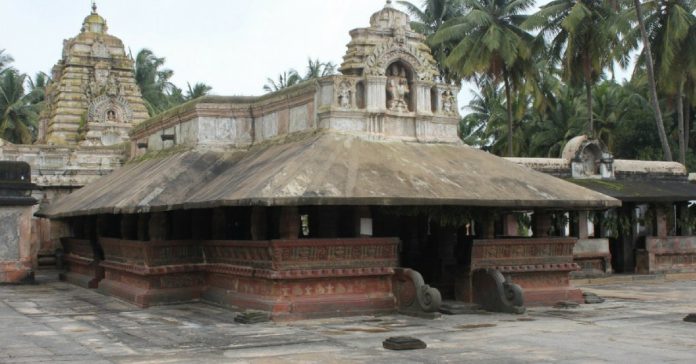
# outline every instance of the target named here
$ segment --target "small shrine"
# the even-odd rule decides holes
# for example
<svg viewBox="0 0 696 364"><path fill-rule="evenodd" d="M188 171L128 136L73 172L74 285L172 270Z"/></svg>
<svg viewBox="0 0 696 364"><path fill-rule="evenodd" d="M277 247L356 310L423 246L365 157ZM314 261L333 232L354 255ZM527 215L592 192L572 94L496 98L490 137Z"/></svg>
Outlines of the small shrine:
<svg viewBox="0 0 696 364"><path fill-rule="evenodd" d="M174 108L135 126L130 132L130 160L119 170L42 209L40 214L67 225L62 241L69 267L63 279L144 306L203 299L232 307L265 311L275 320L402 311L437 311L442 296L513 312L525 305L553 304L559 301L582 301L582 293L569 282L569 274L579 268L572 258L576 238L552 235L552 215L572 211L603 210L621 205L618 200L464 145L456 134L459 116L455 97L459 87L441 81L424 37L411 29L408 16L388 4L371 17L369 27L353 30L339 73L258 97L206 96ZM533 236L506 236L500 225L503 217L520 210L533 212Z"/></svg>
<svg viewBox="0 0 696 364"><path fill-rule="evenodd" d="M575 275L586 276L601 276L614 272L647 274L696 272L696 237L693 230L696 218L689 208L690 201L696 200L696 184L690 181L685 165L675 162L616 159L601 141L583 135L571 139L564 147L561 158L507 158L517 163L566 180L578 185L621 200L623 206L600 213L590 214L586 211L579 211L570 217L569 233L579 238L574 248L575 261L582 269Z"/></svg>

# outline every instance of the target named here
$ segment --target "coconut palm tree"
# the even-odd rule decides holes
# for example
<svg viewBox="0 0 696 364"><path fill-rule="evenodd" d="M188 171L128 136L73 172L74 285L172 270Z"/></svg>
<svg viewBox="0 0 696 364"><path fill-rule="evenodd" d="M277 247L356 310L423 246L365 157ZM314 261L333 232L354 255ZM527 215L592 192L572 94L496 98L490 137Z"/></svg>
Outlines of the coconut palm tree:
<svg viewBox="0 0 696 364"><path fill-rule="evenodd" d="M167 109L171 106L168 97L174 90L175 86L169 81L173 75L173 71L169 69L162 69L166 60L164 57L157 57L150 49L142 49L137 54L135 62L135 79L139 87L149 113L151 117Z"/></svg>
<svg viewBox="0 0 696 364"><path fill-rule="evenodd" d="M192 100L204 96L208 95L212 88L212 87L204 83L198 82L193 85L193 88L190 83L187 83L187 89L185 97L185 100Z"/></svg>
<svg viewBox="0 0 696 364"><path fill-rule="evenodd" d="M618 46L620 42L615 27L616 9L612 7L612 2L592 0L555 0L543 6L526 20L523 26L531 30L540 30L539 37L551 38L549 54L554 62L560 62L564 80L574 87L585 87L586 95L588 123L587 127L590 135L594 137L594 122L592 110L592 87L599 79L604 69L615 60L626 60L621 58L624 54Z"/></svg>
<svg viewBox="0 0 696 364"><path fill-rule="evenodd" d="M267 83L263 86L263 90L267 92L276 92L286 88L297 84L302 81L302 77L293 68L278 75L277 81L271 78L267 78Z"/></svg>
<svg viewBox="0 0 696 364"><path fill-rule="evenodd" d="M413 30L428 37L436 33L446 21L464 15L465 11L463 0L423 0L421 8L408 1L398 1L410 16L412 20L410 25ZM457 81L461 78L452 73L445 67L443 67L444 61L453 45L451 44L442 44L435 46L431 46L433 55L438 62L437 62L441 77L446 80L451 81Z"/></svg>
<svg viewBox="0 0 696 364"><path fill-rule="evenodd" d="M302 80L306 80L328 76L334 74L336 70L336 65L331 62L323 62L318 59L313 60L309 58L305 75Z"/></svg>
<svg viewBox="0 0 696 364"><path fill-rule="evenodd" d="M0 49L0 73L1 73L9 67L9 66L14 60L6 51L5 49Z"/></svg>
<svg viewBox="0 0 696 364"><path fill-rule="evenodd" d="M25 93L24 85L27 77L13 69L9 68L0 73L0 137L14 143L29 144L32 142L36 129L37 107L31 103L30 99Z"/></svg>
<svg viewBox="0 0 696 364"><path fill-rule="evenodd" d="M512 90L520 83L525 70L527 69L532 57L533 37L520 27L527 17L524 12L534 6L534 0L464 0L464 6L471 10L464 15L447 21L432 37L431 41L434 45L455 44L450 53L444 60L445 67L467 79L483 74L490 76L495 83L503 83L506 97L508 132L507 148L509 157L513 155L513 107Z"/></svg>
<svg viewBox="0 0 696 364"><path fill-rule="evenodd" d="M638 65L646 69L650 86L651 100L654 109L658 90L669 96L674 102L678 117L677 121L679 133L679 161L685 164L688 139L683 112L684 87L688 78L695 73L694 69L695 55L693 51L696 18L693 13L696 9L696 1L690 0L649 0L642 3L634 3L624 14L630 23L638 25L629 30L625 36L625 42L632 49L637 49L642 42L644 46ZM669 144L665 145L666 135L663 140L664 124L658 121L658 131L665 155L668 150L670 155ZM662 111L656 108L655 113L656 117L661 116ZM650 64L654 61L653 74L651 79ZM638 12L644 16L637 16ZM652 56L646 58L647 53Z"/></svg>

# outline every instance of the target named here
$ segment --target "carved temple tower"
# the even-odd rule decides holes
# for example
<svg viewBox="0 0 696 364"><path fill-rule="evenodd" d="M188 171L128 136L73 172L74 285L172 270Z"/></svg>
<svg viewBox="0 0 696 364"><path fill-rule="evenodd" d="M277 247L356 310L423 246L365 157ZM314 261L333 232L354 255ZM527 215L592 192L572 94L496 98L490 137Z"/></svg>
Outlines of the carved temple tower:
<svg viewBox="0 0 696 364"><path fill-rule="evenodd" d="M52 81L46 89L46 105L40 115L38 142L32 146L0 142L0 161L27 162L31 169L31 180L37 187L33 192L33 197L41 203L34 208L49 205L69 193L84 186L121 167L126 158L124 143L129 140L128 133L132 127L145 120L148 114L134 77L133 60L126 54L121 40L107 33L107 23L96 11L94 4L91 13L85 18L80 34L64 41L62 59L52 68ZM30 244L35 255L38 250L38 262L44 262L43 257L51 257L58 245L54 235L61 233L62 225L51 224L48 220L34 217L32 221L32 240Z"/></svg>
<svg viewBox="0 0 696 364"><path fill-rule="evenodd" d="M47 91L47 106L40 121L39 144L60 145L109 146L125 142L128 138L128 132L132 126L148 118L148 114L134 77L133 60L126 54L121 40L107 33L108 28L105 19L96 12L96 5L93 5L91 13L85 19L80 33L75 37L64 41L62 58L52 69L52 82Z"/></svg>

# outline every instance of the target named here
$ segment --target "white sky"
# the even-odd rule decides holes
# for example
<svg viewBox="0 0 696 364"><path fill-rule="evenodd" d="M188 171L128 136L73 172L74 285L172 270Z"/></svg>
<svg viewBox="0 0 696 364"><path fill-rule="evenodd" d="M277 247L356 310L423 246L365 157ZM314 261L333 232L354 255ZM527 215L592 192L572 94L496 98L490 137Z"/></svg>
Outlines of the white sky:
<svg viewBox="0 0 696 364"><path fill-rule="evenodd" d="M218 95L260 95L268 77L274 78L282 71L293 68L304 74L308 56L340 64L350 38L349 33L351 29L368 26L370 16L384 6L385 0L98 0L98 11L107 21L109 33L120 38L134 54L142 48L150 48L158 57L166 57L165 67L174 70L173 82L184 89L187 83L203 82L213 87L212 93ZM0 0L0 49L5 49L15 60L14 67L33 76L38 71L48 72L60 58L63 40L78 35L83 19L90 13L91 0ZM466 104L471 94L470 86L466 84L460 95L460 107Z"/></svg>

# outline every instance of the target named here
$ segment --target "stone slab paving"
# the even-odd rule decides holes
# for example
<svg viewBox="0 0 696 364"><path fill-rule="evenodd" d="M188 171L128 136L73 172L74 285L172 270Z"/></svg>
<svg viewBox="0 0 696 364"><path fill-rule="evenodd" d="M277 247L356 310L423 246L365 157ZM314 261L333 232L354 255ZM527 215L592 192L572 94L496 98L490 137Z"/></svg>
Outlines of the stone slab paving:
<svg viewBox="0 0 696 364"><path fill-rule="evenodd" d="M270 363L279 362L302 363L363 362L378 363L445 363L449 362L528 363L559 361L566 363L659 363L696 363L696 324L681 321L687 314L696 311L696 281L637 281L587 286L589 290L607 299L606 303L581 306L575 309L532 308L524 315L494 314L474 314L447 316L433 320L394 315L372 317L366 316L281 323L241 324L234 322L236 312L204 303L183 304L142 309L110 297L55 280L57 273L43 271L36 285L0 286L0 363L29 363L52 362L87 363ZM382 348L382 341L391 336L414 336L427 343L427 350L392 351Z"/></svg>

